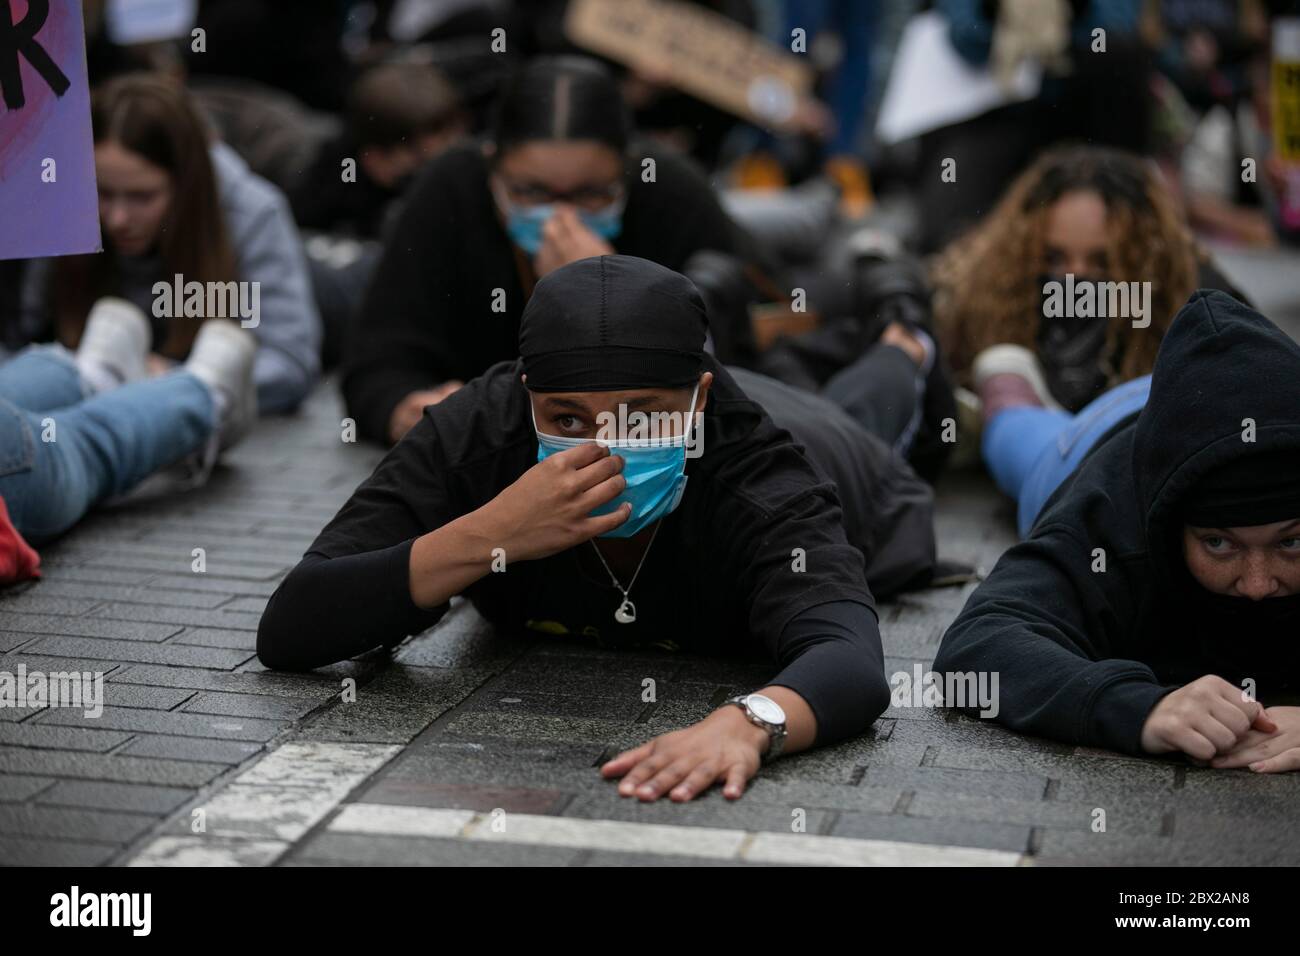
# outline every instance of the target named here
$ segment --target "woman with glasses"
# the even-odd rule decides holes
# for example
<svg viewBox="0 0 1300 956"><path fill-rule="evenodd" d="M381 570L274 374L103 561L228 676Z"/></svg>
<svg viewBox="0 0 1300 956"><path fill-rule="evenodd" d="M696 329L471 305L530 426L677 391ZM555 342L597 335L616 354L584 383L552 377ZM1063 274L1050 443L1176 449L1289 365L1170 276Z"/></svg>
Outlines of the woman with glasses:
<svg viewBox="0 0 1300 956"><path fill-rule="evenodd" d="M700 169L662 146L632 140L626 108L615 80L597 63L574 56L534 59L504 89L488 139L455 146L426 166L391 234L360 311L345 341L343 388L349 412L366 438L394 443L419 420L423 407L440 401L494 363L517 356L518 322L536 281L557 268L580 258L615 253L639 256L679 271L694 251L713 249L749 258L750 241L725 214Z"/></svg>

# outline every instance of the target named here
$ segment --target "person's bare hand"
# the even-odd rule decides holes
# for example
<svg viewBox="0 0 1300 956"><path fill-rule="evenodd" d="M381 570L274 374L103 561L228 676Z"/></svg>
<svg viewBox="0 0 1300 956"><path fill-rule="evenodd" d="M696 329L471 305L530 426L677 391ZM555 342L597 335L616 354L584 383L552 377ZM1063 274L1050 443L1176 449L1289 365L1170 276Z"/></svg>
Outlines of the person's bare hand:
<svg viewBox="0 0 1300 956"><path fill-rule="evenodd" d="M483 534L505 550L509 560L528 560L542 558L562 551L612 530L623 524L631 514L631 504L626 502L608 514L591 517L590 512L616 498L626 487L622 457L611 454L609 448L595 442L590 442L550 456L534 465L480 510L484 525Z"/></svg>
<svg viewBox="0 0 1300 956"><path fill-rule="evenodd" d="M910 332L904 324L897 322L891 322L881 333L880 341L884 344L892 345L904 351L919 368L924 365L926 354L926 346Z"/></svg>
<svg viewBox="0 0 1300 956"><path fill-rule="evenodd" d="M601 775L607 778L622 777L617 789L621 796L636 796L643 801L653 801L666 792L674 802L685 802L706 791L716 782L723 781L725 797L736 799L742 795L746 784L759 770L763 754L771 744L767 731L751 723L739 708L726 705L692 726L658 736L635 748L621 753L601 766Z"/></svg>
<svg viewBox="0 0 1300 956"><path fill-rule="evenodd" d="M572 208L563 205L547 220L542 229L542 244L534 260L535 270L539 279L551 271L576 260L601 255L614 254L614 249L610 244L586 226Z"/></svg>
<svg viewBox="0 0 1300 956"><path fill-rule="evenodd" d="M1197 761L1209 761L1217 755L1230 752L1253 730L1272 734L1278 728L1260 703L1246 698L1241 688L1213 675L1206 675L1164 696L1148 715L1142 730L1141 745L1149 753L1182 752Z"/></svg>
<svg viewBox="0 0 1300 956"><path fill-rule="evenodd" d="M789 121L790 128L795 132L810 135L822 141L829 140L835 133L838 125L833 113L826 104L812 97L807 97L799 101Z"/></svg>
<svg viewBox="0 0 1300 956"><path fill-rule="evenodd" d="M416 391L408 394L394 409L390 416L389 429L389 440L396 443L420 420L425 407L438 404L463 386L464 382L452 379L431 389Z"/></svg>
<svg viewBox="0 0 1300 956"><path fill-rule="evenodd" d="M1300 707L1279 707L1266 708L1265 712L1276 728L1273 732L1252 729L1240 739L1233 748L1209 761L1211 767L1224 769L1248 766L1255 772L1280 772L1300 770Z"/></svg>

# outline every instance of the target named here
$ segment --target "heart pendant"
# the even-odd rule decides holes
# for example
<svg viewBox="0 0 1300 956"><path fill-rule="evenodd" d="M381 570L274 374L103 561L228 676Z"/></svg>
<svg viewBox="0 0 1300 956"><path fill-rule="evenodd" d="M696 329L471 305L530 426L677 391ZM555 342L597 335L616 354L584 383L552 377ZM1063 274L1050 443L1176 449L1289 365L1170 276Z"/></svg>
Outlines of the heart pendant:
<svg viewBox="0 0 1300 956"><path fill-rule="evenodd" d="M623 624L633 623L636 619L636 611L635 607L630 600L625 600L614 613L615 620Z"/></svg>

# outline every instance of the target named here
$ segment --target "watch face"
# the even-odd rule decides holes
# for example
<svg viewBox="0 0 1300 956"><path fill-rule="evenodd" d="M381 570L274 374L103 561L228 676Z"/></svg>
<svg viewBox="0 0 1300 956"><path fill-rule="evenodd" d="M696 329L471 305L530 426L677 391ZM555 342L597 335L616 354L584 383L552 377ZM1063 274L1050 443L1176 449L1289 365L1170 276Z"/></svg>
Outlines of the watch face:
<svg viewBox="0 0 1300 956"><path fill-rule="evenodd" d="M782 708L773 700L765 696L757 694L750 694L747 700L749 706L753 713L761 719L769 723L776 724L784 723L786 718Z"/></svg>

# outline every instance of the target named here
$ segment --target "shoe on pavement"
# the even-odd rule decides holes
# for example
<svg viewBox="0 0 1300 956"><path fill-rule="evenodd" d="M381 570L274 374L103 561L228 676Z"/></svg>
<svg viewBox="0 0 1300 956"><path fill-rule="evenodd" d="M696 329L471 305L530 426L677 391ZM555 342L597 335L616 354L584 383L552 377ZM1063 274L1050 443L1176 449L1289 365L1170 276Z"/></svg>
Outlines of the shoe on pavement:
<svg viewBox="0 0 1300 956"><path fill-rule="evenodd" d="M257 420L257 403L253 372L257 343L252 335L231 320L214 318L206 321L201 326L184 367L220 395L217 451L224 451L242 439Z"/></svg>
<svg viewBox="0 0 1300 956"><path fill-rule="evenodd" d="M138 307L123 298L105 297L96 301L89 313L75 356L76 363L83 376L97 392L146 378L147 374L147 360L152 340L152 328L148 319Z"/></svg>
<svg viewBox="0 0 1300 956"><path fill-rule="evenodd" d="M1030 350L1018 345L1000 344L986 349L979 353L972 364L972 373L976 390L983 404L986 419L1000 407L1006 407L1006 387L997 387L998 397L986 395L986 386L1006 385L991 380L1005 376L1014 376L1024 383L1019 389L1027 400L1013 402L1013 404L1037 404L1049 409L1062 410L1062 406L1052 395L1035 356Z"/></svg>

